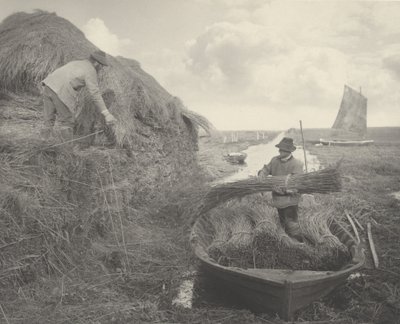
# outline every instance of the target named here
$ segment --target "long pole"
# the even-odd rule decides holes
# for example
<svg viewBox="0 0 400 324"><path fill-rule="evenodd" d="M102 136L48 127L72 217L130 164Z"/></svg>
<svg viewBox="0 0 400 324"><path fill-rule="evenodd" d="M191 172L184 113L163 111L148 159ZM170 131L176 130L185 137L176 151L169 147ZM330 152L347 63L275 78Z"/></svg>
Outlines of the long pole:
<svg viewBox="0 0 400 324"><path fill-rule="evenodd" d="M305 166L306 174L308 171L307 165L306 152L304 138L302 126L302 122L300 119L300 127L302 138L303 150L304 154Z"/></svg>

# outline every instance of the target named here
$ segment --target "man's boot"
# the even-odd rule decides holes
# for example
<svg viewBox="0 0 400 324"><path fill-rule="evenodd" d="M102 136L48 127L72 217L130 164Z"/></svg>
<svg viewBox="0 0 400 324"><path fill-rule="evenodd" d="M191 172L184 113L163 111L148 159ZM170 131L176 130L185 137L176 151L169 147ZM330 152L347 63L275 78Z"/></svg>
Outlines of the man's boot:
<svg viewBox="0 0 400 324"><path fill-rule="evenodd" d="M285 224L285 230L288 235L293 238L300 242L304 242L304 239L298 222L287 220Z"/></svg>

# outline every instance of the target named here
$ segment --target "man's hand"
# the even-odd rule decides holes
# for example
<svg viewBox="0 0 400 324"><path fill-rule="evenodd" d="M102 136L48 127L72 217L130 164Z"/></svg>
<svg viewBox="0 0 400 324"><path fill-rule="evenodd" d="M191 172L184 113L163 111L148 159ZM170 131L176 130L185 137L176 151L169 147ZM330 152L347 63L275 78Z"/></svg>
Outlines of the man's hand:
<svg viewBox="0 0 400 324"><path fill-rule="evenodd" d="M115 125L116 121L117 121L115 117L108 111L104 111L103 114L105 118L106 123L108 126L112 126Z"/></svg>
<svg viewBox="0 0 400 324"><path fill-rule="evenodd" d="M276 186L272 188L272 191L278 194L282 195L286 194L286 189L284 187L280 187Z"/></svg>

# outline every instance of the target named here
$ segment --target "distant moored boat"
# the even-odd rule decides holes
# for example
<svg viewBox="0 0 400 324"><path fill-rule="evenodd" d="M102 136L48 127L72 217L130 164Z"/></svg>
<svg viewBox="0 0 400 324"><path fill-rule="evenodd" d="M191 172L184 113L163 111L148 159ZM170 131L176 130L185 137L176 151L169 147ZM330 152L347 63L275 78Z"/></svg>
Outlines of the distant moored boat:
<svg viewBox="0 0 400 324"><path fill-rule="evenodd" d="M247 156L247 154L243 152L231 152L233 153L229 153L225 155L224 154L224 158L229 162L233 164L243 164Z"/></svg>
<svg viewBox="0 0 400 324"><path fill-rule="evenodd" d="M371 144L375 141L366 139L367 129L367 99L361 92L361 90L358 92L345 84L342 100L339 111L332 127L330 139L320 139L320 143L324 145L353 146L362 146Z"/></svg>

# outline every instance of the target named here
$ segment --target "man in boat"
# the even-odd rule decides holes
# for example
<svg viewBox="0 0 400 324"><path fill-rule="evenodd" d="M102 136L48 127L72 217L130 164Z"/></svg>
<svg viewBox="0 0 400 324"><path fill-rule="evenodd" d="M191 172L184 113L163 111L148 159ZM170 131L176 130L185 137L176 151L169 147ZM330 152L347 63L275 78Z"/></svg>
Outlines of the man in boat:
<svg viewBox="0 0 400 324"><path fill-rule="evenodd" d="M297 191L279 187L274 189L272 193L273 203L277 209L281 223L288 235L300 241L303 241L298 221L298 207L300 196ZM299 160L293 157L292 152L296 151L296 148L293 143L293 139L285 136L276 146L279 150L279 155L272 158L270 162L266 165L257 173L260 178L271 176L283 176L293 174L299 174L303 173L303 163Z"/></svg>
<svg viewBox="0 0 400 324"><path fill-rule="evenodd" d="M62 140L67 141L73 139L73 130L75 122L74 112L76 109L76 103L78 92L81 88L86 87L91 97L94 104L104 117L105 121L108 126L113 126L116 120L107 108L101 95L98 84L97 75L102 68L108 65L106 55L103 51L96 50L87 59L72 61L54 71L50 74L42 81L43 91L42 95L44 104L44 127L40 133L44 138L48 138L52 133L56 118L60 127L58 130Z"/></svg>

